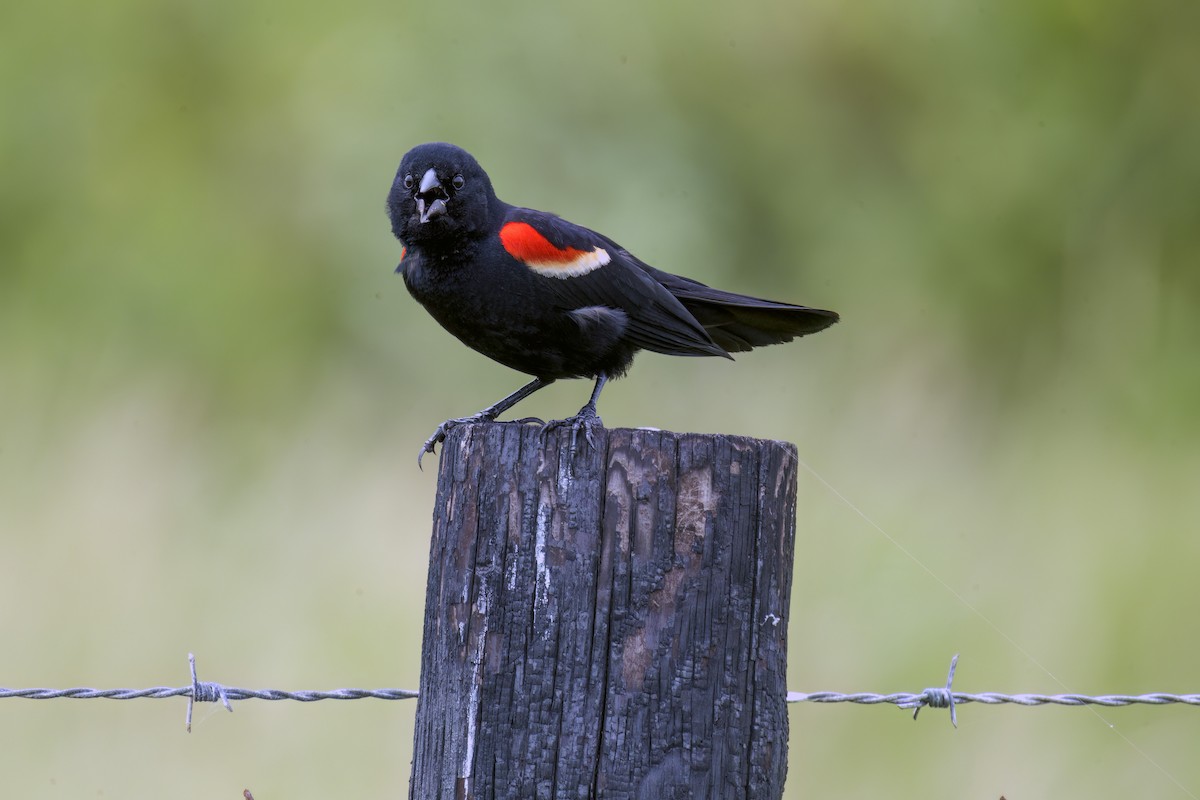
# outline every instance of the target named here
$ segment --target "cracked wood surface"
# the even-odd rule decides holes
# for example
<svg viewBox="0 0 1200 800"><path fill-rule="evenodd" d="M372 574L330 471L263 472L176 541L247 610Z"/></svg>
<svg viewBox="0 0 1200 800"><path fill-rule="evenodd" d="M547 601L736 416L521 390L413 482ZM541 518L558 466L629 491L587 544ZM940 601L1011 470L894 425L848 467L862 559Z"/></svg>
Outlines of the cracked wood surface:
<svg viewBox="0 0 1200 800"><path fill-rule="evenodd" d="M696 798L769 800L781 797L787 759L786 638L795 523L796 463L792 444L738 437L623 429L598 431L594 447L565 428L544 436L538 427L490 422L454 429L441 452L430 564L410 797L423 799Z"/></svg>

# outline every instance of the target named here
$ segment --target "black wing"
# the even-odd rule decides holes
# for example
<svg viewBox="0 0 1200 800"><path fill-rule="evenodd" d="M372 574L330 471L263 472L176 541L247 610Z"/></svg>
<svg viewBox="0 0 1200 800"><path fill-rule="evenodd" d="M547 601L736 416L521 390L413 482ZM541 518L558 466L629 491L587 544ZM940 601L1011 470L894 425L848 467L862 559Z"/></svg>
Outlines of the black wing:
<svg viewBox="0 0 1200 800"><path fill-rule="evenodd" d="M500 233L502 243L509 254L546 279L565 311L598 306L619 309L627 315L628 324L622 338L639 348L670 355L691 356L729 356L688 308L639 261L613 241L595 232L551 214L520 208L512 208Z"/></svg>
<svg viewBox="0 0 1200 800"><path fill-rule="evenodd" d="M729 352L748 351L755 347L786 342L798 337L818 332L837 322L840 318L836 312L767 300L715 289L702 283L641 264L642 268L656 281L666 288L704 327L715 342Z"/></svg>

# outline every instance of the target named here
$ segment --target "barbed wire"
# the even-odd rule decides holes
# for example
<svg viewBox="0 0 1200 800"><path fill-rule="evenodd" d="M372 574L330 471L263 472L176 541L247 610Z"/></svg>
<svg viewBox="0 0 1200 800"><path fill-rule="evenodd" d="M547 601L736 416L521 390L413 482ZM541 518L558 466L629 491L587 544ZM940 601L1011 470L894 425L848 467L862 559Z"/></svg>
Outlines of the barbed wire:
<svg viewBox="0 0 1200 800"><path fill-rule="evenodd" d="M949 708L951 723L957 728L956 708L958 704L980 703L986 705L1013 704L1023 706L1053 705L1118 707L1138 704L1159 706L1173 704L1200 706L1200 694L1153 693L1140 695L1020 694L955 692L952 688L958 658L956 654L952 659L945 687L928 688L918 693L895 693L787 692L787 703L851 703L869 705L890 705L913 710L914 720L922 708ZM392 688L370 689L344 688L325 691L239 688L198 680L194 654L188 655L192 683L179 687L154 687L142 689L101 689L82 687L62 689L34 688L15 689L0 687L0 699L17 698L36 700L63 699L103 699L120 700L188 697L186 729L190 733L194 704L201 702L220 702L232 713L232 701L255 699L275 701L288 700L302 702L367 699L396 700L414 699L419 696L416 690Z"/></svg>
<svg viewBox="0 0 1200 800"><path fill-rule="evenodd" d="M124 700L149 698L156 699L184 696L189 699L186 720L186 730L190 733L194 704L198 702L221 702L228 711L233 712L231 701L253 699L277 701L284 700L311 702L322 700L352 700L370 698L393 700L417 698L418 691L405 689L338 689L326 691L303 690L299 691L288 691L276 689L250 689L224 686L218 683L198 680L194 654L189 653L188 658L192 681L191 685L179 687L155 687L143 689L99 689L84 687L61 689L34 688L16 689L0 687L0 699L15 698L38 700L61 699L101 699Z"/></svg>
<svg viewBox="0 0 1200 800"><path fill-rule="evenodd" d="M973 693L953 692L952 687L958 656L952 656L946 686L929 688L919 693L894 693L890 694L822 692L808 693L788 692L787 703L811 702L824 703L892 704L902 708L914 708L914 720L922 708L949 708L952 725L957 728L956 711L957 704L979 703L987 705L1012 704L1027 706L1050 705L1075 706L1097 705L1108 707L1118 707L1138 704L1155 705L1182 704L1200 706L1200 694L1185 694L1155 693L1140 695L1107 695L1093 696L1078 694L1049 695L1025 693L1007 694L995 692Z"/></svg>

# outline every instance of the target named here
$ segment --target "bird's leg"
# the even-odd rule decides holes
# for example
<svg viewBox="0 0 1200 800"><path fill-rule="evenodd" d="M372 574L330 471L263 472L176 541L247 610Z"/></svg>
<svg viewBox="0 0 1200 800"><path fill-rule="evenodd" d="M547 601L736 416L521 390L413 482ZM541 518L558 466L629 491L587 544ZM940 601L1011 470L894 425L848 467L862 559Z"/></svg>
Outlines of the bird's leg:
<svg viewBox="0 0 1200 800"><path fill-rule="evenodd" d="M554 378L548 379L536 378L511 394L492 405L472 415L466 417L449 419L440 424L429 439L424 444L418 456L418 466L421 467L421 461L426 453L434 453L437 444L443 442L448 434L453 428L463 424L494 421L499 415L530 395L554 382ZM527 417L516 421L522 424L533 423L542 424L542 420L535 417Z"/></svg>
<svg viewBox="0 0 1200 800"><path fill-rule="evenodd" d="M544 433L563 426L571 426L577 431L579 427L583 427L586 438L590 446L595 447L594 433L596 429L603 429L603 423L597 411L597 401L603 387L607 383L608 375L601 373L596 377L596 382L589 400L576 415L565 419L551 421L545 425ZM574 448L574 439L572 445Z"/></svg>

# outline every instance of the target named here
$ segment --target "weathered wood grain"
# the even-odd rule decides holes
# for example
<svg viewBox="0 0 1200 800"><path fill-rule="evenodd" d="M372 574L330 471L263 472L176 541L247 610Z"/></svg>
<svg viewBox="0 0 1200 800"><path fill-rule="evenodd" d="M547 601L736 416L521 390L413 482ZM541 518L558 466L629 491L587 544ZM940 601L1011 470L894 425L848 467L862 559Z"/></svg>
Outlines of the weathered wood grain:
<svg viewBox="0 0 1200 800"><path fill-rule="evenodd" d="M454 429L442 450L434 520L410 798L573 798L702 798L770 800L781 797L787 757L786 638L795 521L795 451L790 444L727 436L621 429L600 431L593 447L567 429L545 435L537 427L492 423Z"/></svg>

